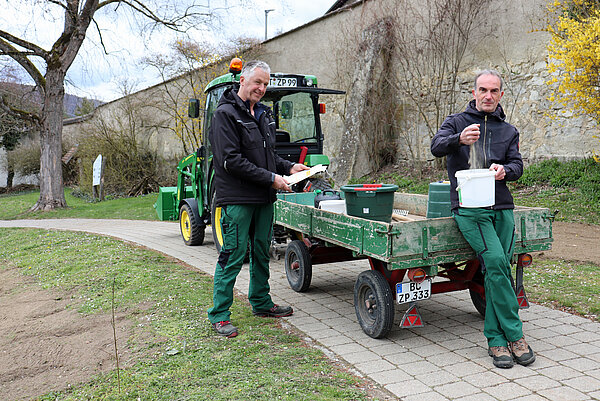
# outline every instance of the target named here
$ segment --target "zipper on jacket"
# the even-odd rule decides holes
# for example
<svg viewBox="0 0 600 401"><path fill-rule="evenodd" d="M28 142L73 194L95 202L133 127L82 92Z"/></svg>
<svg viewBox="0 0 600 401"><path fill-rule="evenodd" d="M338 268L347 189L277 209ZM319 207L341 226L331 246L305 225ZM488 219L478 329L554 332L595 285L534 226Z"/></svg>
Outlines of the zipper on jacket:
<svg viewBox="0 0 600 401"><path fill-rule="evenodd" d="M487 157L487 145L486 147L487 139L487 120L488 116L486 115L485 114L484 121L484 134L483 139L482 148L484 155L484 167L486 167L488 166Z"/></svg>

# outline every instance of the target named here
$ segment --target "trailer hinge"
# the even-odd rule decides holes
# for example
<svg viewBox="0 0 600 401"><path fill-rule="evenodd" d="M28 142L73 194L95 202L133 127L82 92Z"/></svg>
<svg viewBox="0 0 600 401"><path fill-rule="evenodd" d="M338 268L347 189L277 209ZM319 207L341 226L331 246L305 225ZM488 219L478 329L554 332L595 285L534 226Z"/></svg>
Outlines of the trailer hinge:
<svg viewBox="0 0 600 401"><path fill-rule="evenodd" d="M397 235L401 235L401 230L395 229L385 230L379 229L375 229L375 231L377 234L384 235L390 235L388 236Z"/></svg>
<svg viewBox="0 0 600 401"><path fill-rule="evenodd" d="M526 247L527 244L526 243L527 240L526 235L526 221L525 217L521 217L521 239L522 243L521 245L522 247Z"/></svg>
<svg viewBox="0 0 600 401"><path fill-rule="evenodd" d="M422 247L423 259L427 259L428 257L428 229L427 227L423 227L422 232Z"/></svg>

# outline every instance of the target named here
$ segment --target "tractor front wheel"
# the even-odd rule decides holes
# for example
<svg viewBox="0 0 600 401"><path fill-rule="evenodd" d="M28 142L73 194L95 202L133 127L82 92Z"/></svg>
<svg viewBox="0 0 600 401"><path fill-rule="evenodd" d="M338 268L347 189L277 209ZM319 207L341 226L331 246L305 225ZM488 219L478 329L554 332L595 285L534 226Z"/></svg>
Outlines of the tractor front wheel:
<svg viewBox="0 0 600 401"><path fill-rule="evenodd" d="M185 244L189 246L202 245L205 235L205 226L196 220L195 216L190 206L185 204L180 208L179 218L181 234Z"/></svg>

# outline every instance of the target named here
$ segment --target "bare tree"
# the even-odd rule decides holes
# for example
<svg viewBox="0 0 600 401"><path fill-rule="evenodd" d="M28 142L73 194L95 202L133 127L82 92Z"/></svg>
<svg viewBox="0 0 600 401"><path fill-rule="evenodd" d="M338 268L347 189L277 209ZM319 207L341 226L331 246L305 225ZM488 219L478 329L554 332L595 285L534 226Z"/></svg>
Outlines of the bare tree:
<svg viewBox="0 0 600 401"><path fill-rule="evenodd" d="M241 37L234 40L217 48L209 44L190 41L178 41L172 44L172 54L156 54L145 58L142 63L155 68L163 81L160 97L154 104L164 115L170 116L170 122L164 128L168 129L179 139L186 155L201 146L203 134L202 125L188 117L188 101L189 97L200 100L199 108L204 111L206 98L203 93L204 88L215 78L227 71L227 63L230 57L256 57L260 52L260 42L256 39Z"/></svg>
<svg viewBox="0 0 600 401"><path fill-rule="evenodd" d="M31 210L48 210L66 206L63 185L61 158L61 151L63 116L63 103L65 78L86 37L87 31L91 24L98 30L102 46L102 32L99 21L94 18L99 9L117 14L127 12L136 17L140 17L149 23L148 28L165 27L172 30L184 31L196 24L205 25L211 16L210 2L198 0L178 1L146 0L40 0L33 5L38 13L52 13L59 9L64 19L56 23L63 27L60 35L49 50L13 33L0 28L0 58L11 58L22 67L34 82L43 99L42 110L37 118L41 125L40 197ZM4 103L6 110L11 108Z"/></svg>
<svg viewBox="0 0 600 401"><path fill-rule="evenodd" d="M345 163L342 169L336 169L336 174L342 181L391 162L397 146L401 155L415 163L423 159L421 152L422 144L434 135L445 117L457 110L457 103L461 96L460 77L467 47L474 42L479 18L486 14L491 0L395 0L392 8L387 1L365 2L356 23L346 28L341 39L338 58L346 61L336 63L343 68L349 65L356 66L353 72L338 71L341 82L346 82L349 96L345 119L347 137L343 141L338 160ZM357 151L368 155L367 162L358 163ZM364 149L348 146L359 141ZM352 106L358 102L369 108L359 107Z"/></svg>

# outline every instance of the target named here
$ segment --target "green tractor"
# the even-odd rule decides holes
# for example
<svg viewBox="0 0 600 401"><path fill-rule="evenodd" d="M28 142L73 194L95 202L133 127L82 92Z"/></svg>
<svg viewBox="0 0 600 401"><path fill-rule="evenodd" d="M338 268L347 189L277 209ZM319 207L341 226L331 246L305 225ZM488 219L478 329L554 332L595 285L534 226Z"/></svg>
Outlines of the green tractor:
<svg viewBox="0 0 600 401"><path fill-rule="evenodd" d="M204 91L207 97L204 111L202 144L197 151L183 158L177 166L178 178L177 187L161 187L158 199L154 206L160 220L179 220L182 237L186 245L203 245L206 226L211 223L213 238L218 251L223 242L220 224L221 208L215 206L215 190L213 184L214 174L211 147L207 137L213 114L224 91L228 88L239 85L241 66L241 60L233 59L230 65L230 72L215 79L207 85ZM276 153L289 161L303 163L310 167L320 164L329 165L329 158L323 154L323 136L321 126L320 115L325 113L325 103L319 103L319 95L328 94L345 94L343 91L319 88L316 77L311 75L272 73L266 93L261 102L272 108L276 126ZM307 182L301 182L291 187L297 192L330 188L327 180L312 178ZM199 100L190 99L188 114L191 118L200 118Z"/></svg>

